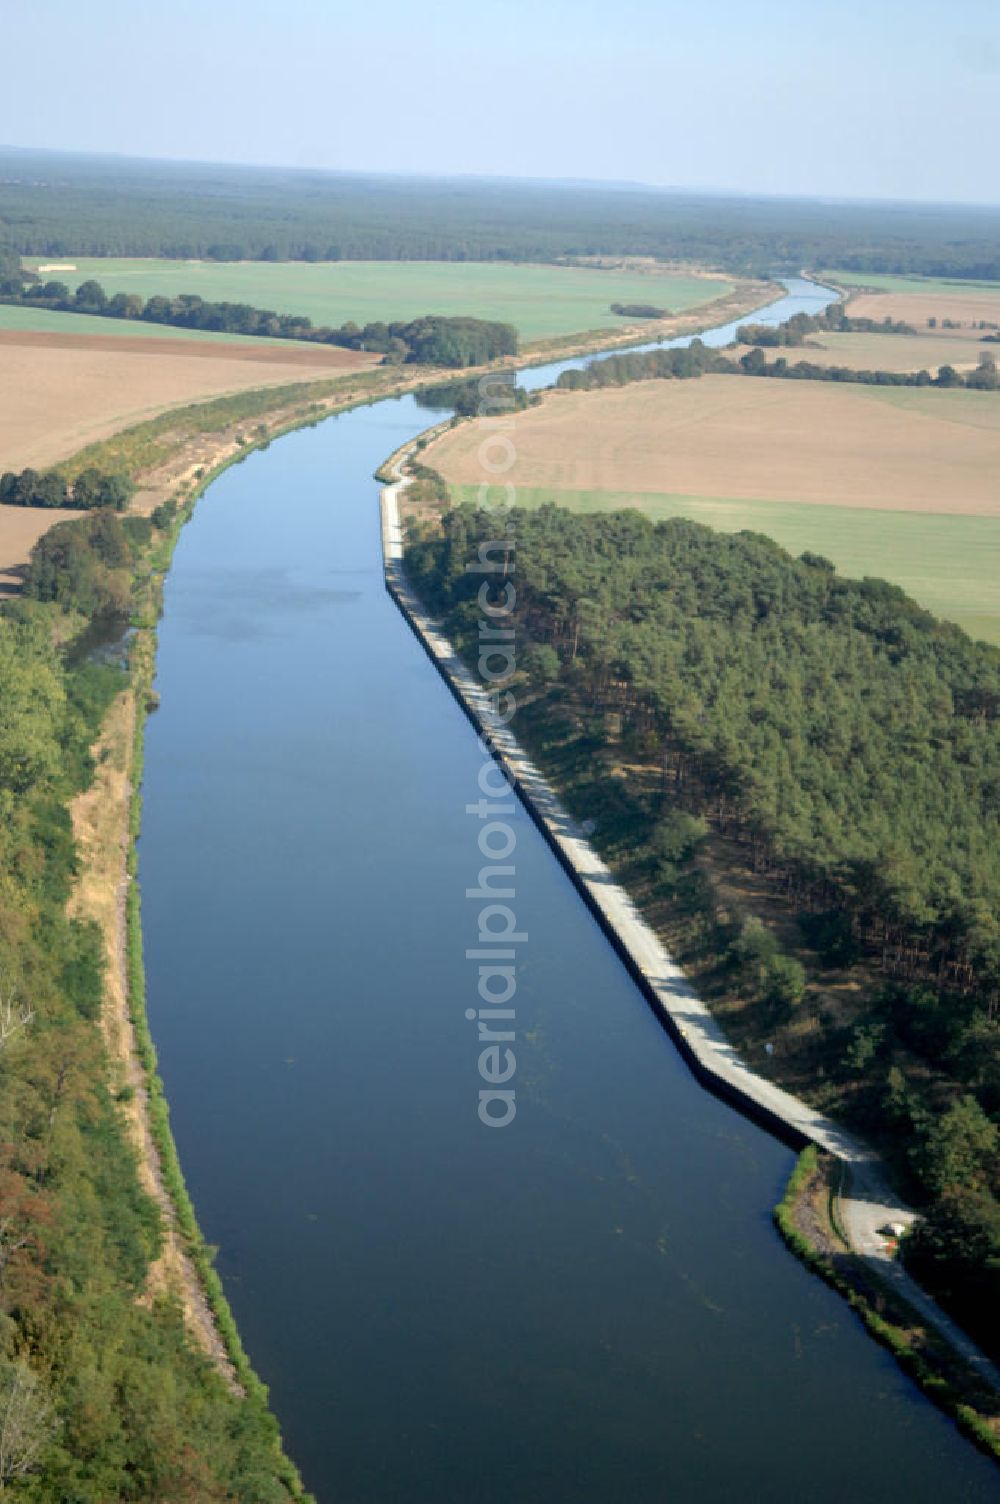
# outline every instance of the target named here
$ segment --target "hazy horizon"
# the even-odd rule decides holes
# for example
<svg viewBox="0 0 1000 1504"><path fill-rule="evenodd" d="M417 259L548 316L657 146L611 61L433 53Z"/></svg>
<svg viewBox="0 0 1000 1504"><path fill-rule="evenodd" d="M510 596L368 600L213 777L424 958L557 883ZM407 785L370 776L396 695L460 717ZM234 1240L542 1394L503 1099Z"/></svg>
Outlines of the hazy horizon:
<svg viewBox="0 0 1000 1504"><path fill-rule="evenodd" d="M488 183L544 186L713 198L854 205L891 206L933 209L981 209L985 211L1000 210L1000 197L993 200L920 199L897 196L868 197L859 195L769 191L720 187L710 184L657 183L617 178L555 177L526 174L436 171L428 169L397 170L360 165L355 167L317 167L285 162L268 163L211 157L168 156L0 141L0 156L6 153L58 157L72 157L99 162L144 163L181 167L233 169L265 173L282 173L367 179L396 179L407 181Z"/></svg>
<svg viewBox="0 0 1000 1504"><path fill-rule="evenodd" d="M675 0L623 0L611 13L595 0L486 0L473 11L451 0L411 7L400 0L372 0L362 11L312 0L218 0L211 6L176 0L167 29L119 0L97 0L84 11L60 0L43 6L12 0L4 24L11 58L44 46L46 70L10 69L0 133L13 147L208 164L438 178L471 177L619 185L707 194L991 206L1000 201L1000 180L993 153L996 82L1000 72L1000 16L991 0L956 0L945 12L936 0L849 0L804 8L791 0L764 0L750 9L733 0L710 0L695 13Z"/></svg>

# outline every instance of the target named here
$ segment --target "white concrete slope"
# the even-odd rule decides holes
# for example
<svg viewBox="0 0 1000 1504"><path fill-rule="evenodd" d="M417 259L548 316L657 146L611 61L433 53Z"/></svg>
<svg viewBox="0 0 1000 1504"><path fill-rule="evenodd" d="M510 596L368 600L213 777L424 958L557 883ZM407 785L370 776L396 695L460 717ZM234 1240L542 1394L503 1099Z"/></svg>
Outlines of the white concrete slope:
<svg viewBox="0 0 1000 1504"><path fill-rule="evenodd" d="M798 1148L812 1142L841 1160L847 1170L839 1199L842 1226L853 1251L870 1261L880 1277L890 1281L927 1322L944 1334L959 1353L1000 1391L1000 1373L966 1334L944 1313L894 1259L894 1244L878 1232L889 1223L911 1224L916 1214L892 1191L877 1156L859 1139L791 1094L751 1071L633 903L508 728L495 725L490 699L408 585L402 569L403 542L398 493L409 483L402 469L413 451L411 447L393 458L388 468L397 478L381 492L381 528L386 585L431 658L517 790L524 803L701 1082Z"/></svg>

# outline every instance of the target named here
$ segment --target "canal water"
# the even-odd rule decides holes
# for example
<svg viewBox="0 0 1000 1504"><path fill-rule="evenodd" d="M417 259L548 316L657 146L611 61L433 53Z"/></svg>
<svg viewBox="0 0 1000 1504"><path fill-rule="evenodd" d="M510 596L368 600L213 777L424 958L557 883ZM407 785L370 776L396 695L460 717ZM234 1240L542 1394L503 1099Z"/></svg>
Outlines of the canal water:
<svg viewBox="0 0 1000 1504"><path fill-rule="evenodd" d="M483 1128L477 1116L476 968L464 953L476 943L479 819L465 809L480 798L477 738L383 589L374 467L430 421L409 396L360 409L283 438L216 480L183 533L167 584L156 680L162 705L148 726L140 855L150 1015L184 1172L252 1361L267 1384L290 1451L323 1504L604 1504L718 1504L722 1501L983 1500L996 1496L994 1472L867 1336L847 1307L785 1252L769 1220L792 1164L791 1152L697 1086L528 817L516 810L515 908L524 941L516 1000L518 1116L505 1130ZM827 298L804 283L769 314L776 321ZM530 386L549 384L562 365L524 374Z"/></svg>

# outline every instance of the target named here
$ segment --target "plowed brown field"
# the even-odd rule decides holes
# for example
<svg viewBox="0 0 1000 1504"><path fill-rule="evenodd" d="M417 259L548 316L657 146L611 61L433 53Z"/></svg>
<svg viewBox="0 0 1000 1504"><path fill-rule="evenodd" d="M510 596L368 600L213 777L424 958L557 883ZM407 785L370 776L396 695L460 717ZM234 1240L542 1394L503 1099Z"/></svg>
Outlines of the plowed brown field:
<svg viewBox="0 0 1000 1504"><path fill-rule="evenodd" d="M376 364L379 357L331 347L313 349L296 345L203 343L156 338L121 338L0 331L0 470L48 466L126 426L176 406L242 390L336 376Z"/></svg>

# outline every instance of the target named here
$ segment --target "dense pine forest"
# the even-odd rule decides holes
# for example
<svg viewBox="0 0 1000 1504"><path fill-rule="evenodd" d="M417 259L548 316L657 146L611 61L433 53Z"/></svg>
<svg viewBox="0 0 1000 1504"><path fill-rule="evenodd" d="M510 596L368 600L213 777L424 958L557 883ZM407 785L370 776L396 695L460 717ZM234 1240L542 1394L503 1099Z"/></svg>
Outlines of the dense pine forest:
<svg viewBox="0 0 1000 1504"><path fill-rule="evenodd" d="M581 516L549 506L515 514L517 543L507 552L516 579L519 662L524 672L522 727L544 760L558 748L586 781L588 801L603 801L597 839L610 842L613 830L655 902L706 907L706 939L729 991L756 999L771 1031L793 1022L809 989L807 969L754 917L740 923L712 908L697 854L710 834L731 844L796 921L802 944L821 965L853 966L862 979L857 1012L816 1046L821 1104L844 1112L889 1150L925 1215L906 1253L919 1275L995 1350L1000 1340L1000 1154L997 1121L1000 1110L1000 653L939 622L886 581L842 579L820 555L794 559L760 534L721 535L682 519L653 524L636 512ZM468 649L477 641L479 576L465 571L480 542L496 536L496 517L465 507L412 529L406 564L418 591ZM617 764L621 776L598 778L593 769Z"/></svg>
<svg viewBox="0 0 1000 1504"><path fill-rule="evenodd" d="M107 707L126 684L124 670L90 664L71 645L98 614L124 626L133 603L132 579L163 532L145 518L121 519L107 510L56 526L38 546L23 600L0 612L0 1441L0 1493L41 1504L108 1504L108 1500L239 1501L278 1504L302 1493L282 1452L262 1387L248 1380L246 1397L234 1392L192 1343L175 1300L147 1292L147 1275L161 1248L160 1210L142 1189L122 1110L131 1087L112 1095L101 1027L104 951L96 926L67 916L67 901L79 862L67 803L93 779L92 745ZM161 530L173 524L172 508L157 515Z"/></svg>
<svg viewBox="0 0 1000 1504"><path fill-rule="evenodd" d="M862 272L911 272L963 278L1000 278L1000 211L976 207L823 203L818 201L736 198L651 189L636 184L600 185L395 177L128 160L6 148L0 152L0 249L38 256L151 256L267 260L407 259L544 261L601 255L690 260L750 274L831 265Z"/></svg>

